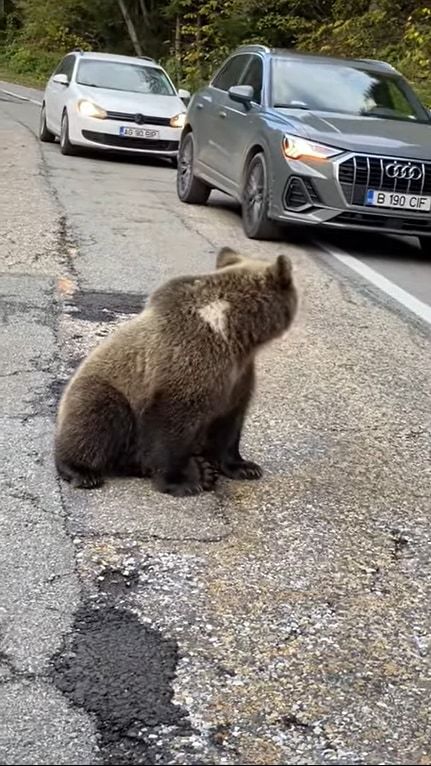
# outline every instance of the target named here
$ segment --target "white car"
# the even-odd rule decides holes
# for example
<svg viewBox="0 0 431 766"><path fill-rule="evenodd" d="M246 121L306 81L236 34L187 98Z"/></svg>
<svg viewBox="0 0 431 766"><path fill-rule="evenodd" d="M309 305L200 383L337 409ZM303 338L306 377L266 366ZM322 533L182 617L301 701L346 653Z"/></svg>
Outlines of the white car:
<svg viewBox="0 0 431 766"><path fill-rule="evenodd" d="M66 55L48 81L44 94L40 118L40 141L53 142L59 136L62 153L68 155L75 154L80 147L142 153L170 158L175 165L181 132L185 120L186 100L190 98L188 91L176 89L168 75L152 58L74 51Z"/></svg>

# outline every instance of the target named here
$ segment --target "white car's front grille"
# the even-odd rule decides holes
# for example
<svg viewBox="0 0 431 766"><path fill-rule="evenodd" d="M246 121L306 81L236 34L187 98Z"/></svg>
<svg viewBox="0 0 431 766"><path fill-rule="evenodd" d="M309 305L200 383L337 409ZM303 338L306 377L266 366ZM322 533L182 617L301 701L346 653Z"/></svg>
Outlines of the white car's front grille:
<svg viewBox="0 0 431 766"><path fill-rule="evenodd" d="M124 122L132 122L141 125L151 125L170 126L170 118L144 115L138 112L134 114L114 111L107 111L107 118Z"/></svg>

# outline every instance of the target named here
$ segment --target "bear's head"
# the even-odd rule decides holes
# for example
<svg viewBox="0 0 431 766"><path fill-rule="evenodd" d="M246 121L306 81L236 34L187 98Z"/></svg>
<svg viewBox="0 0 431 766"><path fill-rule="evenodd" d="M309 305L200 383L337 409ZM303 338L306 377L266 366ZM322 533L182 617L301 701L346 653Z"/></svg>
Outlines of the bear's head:
<svg viewBox="0 0 431 766"><path fill-rule="evenodd" d="M297 310L298 302L297 290L294 284L292 272L292 264L288 256L281 254L276 256L275 260L271 262L261 259L250 258L228 247L224 247L219 250L216 260L216 272L228 272L236 275L235 281L243 298L242 303L243 314L254 318L254 322L260 322L264 343L284 333L293 321Z"/></svg>

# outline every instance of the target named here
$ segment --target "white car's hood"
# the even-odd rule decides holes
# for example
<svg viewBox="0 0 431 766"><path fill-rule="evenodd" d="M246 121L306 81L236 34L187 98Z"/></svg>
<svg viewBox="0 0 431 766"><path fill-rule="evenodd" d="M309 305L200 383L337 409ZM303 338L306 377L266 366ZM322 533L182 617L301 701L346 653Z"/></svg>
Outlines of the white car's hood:
<svg viewBox="0 0 431 766"><path fill-rule="evenodd" d="M169 118L179 113L187 111L184 103L178 96L156 95L151 95L112 90L108 89L79 85L79 90L81 98L88 98L105 110L135 114L139 113L145 116L165 117Z"/></svg>

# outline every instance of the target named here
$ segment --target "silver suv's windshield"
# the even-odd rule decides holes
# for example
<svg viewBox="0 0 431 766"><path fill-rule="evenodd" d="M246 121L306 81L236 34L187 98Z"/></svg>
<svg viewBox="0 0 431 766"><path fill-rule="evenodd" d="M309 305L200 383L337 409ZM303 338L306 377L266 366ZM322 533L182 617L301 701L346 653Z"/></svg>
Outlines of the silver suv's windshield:
<svg viewBox="0 0 431 766"><path fill-rule="evenodd" d="M272 106L283 108L298 108L326 112L334 112L357 116L365 116L398 120L429 122L428 116L405 81L399 76L372 71L364 65L364 69L340 64L325 64L275 57L272 61Z"/></svg>
<svg viewBox="0 0 431 766"><path fill-rule="evenodd" d="M169 96L176 95L168 79L162 69L142 65L138 65L121 62L84 59L79 64L76 80L79 84L106 89L156 95L165 95Z"/></svg>

